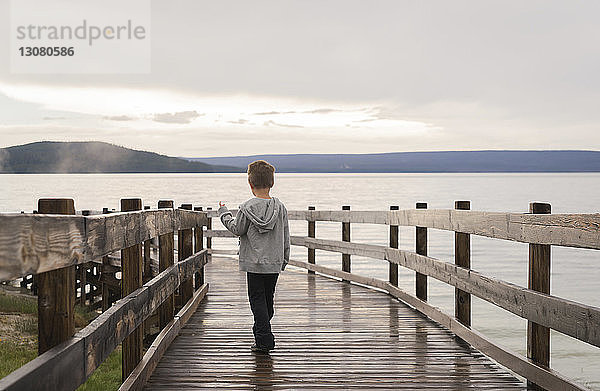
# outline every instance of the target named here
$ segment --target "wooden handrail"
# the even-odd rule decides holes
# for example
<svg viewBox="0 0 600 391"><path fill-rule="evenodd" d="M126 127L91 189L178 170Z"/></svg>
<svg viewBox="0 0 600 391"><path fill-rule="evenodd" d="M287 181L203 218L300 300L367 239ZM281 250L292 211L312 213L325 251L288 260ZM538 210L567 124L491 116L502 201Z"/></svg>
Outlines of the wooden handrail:
<svg viewBox="0 0 600 391"><path fill-rule="evenodd" d="M452 231L481 236L518 242L595 249L600 249L600 214L553 214L549 215L522 213L510 213L444 209L406 209L408 210L376 211L341 211L313 210L288 210L288 219L294 220L341 222L407 226L413 226ZM214 217L218 215L214 212L208 213L208 217Z"/></svg>
<svg viewBox="0 0 600 391"><path fill-rule="evenodd" d="M206 262L208 250L204 249L168 268L138 289L120 300L67 341L49 350L0 380L0 390L52 390L75 389L85 381L119 344L139 326L185 281L190 279Z"/></svg>
<svg viewBox="0 0 600 391"><path fill-rule="evenodd" d="M0 281L10 280L30 274L35 274L96 260L113 252L139 244L154 237L174 231L207 225L206 213L179 209L162 209L89 216L79 216L35 214L0 214Z"/></svg>
<svg viewBox="0 0 600 391"><path fill-rule="evenodd" d="M348 207L341 211L292 210L287 212L290 220L303 220L309 222L309 233L314 232L315 221L342 222L342 240L328 240L305 236L291 236L291 244L305 247L314 253L316 249L339 253L348 259L341 271L315 264L314 258L307 262L292 260L290 264L347 281L355 282L385 291L411 305L433 319L443 324L484 353L526 378L536 390L540 386L549 389L585 389L548 368L549 358L549 339L547 330L552 329L600 348L600 308L549 295L550 245L595 249L600 249L600 214L549 214L549 204L535 203L530 204L530 213L504 213L471 211L469 201L456 202L454 210L427 210L424 203L417 204L417 209L381 211L350 211ZM471 269L470 260L470 234L530 244L529 288L486 276ZM530 330L542 330L538 333L528 332L528 350L527 358L498 346L470 328L470 294L475 296L528 320ZM427 256L427 228L455 231L455 261L451 263ZM350 223L384 224L390 226L390 247L386 246L351 242L348 233ZM455 287L455 318L428 304L426 289L428 276ZM349 262L350 254L384 260L390 263L389 282L350 273ZM417 272L416 297L397 288L393 266L400 265ZM396 248L397 233L392 229L398 226L416 226L416 248L414 252ZM207 237L235 237L227 231L210 229L204 232Z"/></svg>
<svg viewBox="0 0 600 391"><path fill-rule="evenodd" d="M587 343L600 347L600 308L594 307L553 296L544 294L497 279L485 276L473 270L463 268L456 265L427 256L420 255L410 251L378 245L356 243L296 236L291 236L291 244L315 249L361 256L389 261L446 283L474 295L521 317L556 330Z"/></svg>
<svg viewBox="0 0 600 391"><path fill-rule="evenodd" d="M375 278L361 276L326 267L292 259L288 264L317 272L323 275L349 281L382 290L406 303L445 327L472 346L518 374L549 390L571 391L588 389L575 383L553 370L539 366L521 355L494 343L478 332L462 324L436 307L409 294L389 283Z"/></svg>

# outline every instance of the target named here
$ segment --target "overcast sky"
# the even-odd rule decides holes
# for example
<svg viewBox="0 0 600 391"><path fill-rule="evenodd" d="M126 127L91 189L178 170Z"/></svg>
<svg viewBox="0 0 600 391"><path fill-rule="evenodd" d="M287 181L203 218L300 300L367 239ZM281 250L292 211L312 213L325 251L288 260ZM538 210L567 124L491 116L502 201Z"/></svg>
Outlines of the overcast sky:
<svg viewBox="0 0 600 391"><path fill-rule="evenodd" d="M124 75L11 75L7 55L0 56L0 147L42 140L97 140L177 156L199 157L273 153L357 153L407 151L493 149L600 149L600 1L348 1L244 1L152 0L151 44L152 50L151 74ZM9 0L0 0L0 52L8 53Z"/></svg>

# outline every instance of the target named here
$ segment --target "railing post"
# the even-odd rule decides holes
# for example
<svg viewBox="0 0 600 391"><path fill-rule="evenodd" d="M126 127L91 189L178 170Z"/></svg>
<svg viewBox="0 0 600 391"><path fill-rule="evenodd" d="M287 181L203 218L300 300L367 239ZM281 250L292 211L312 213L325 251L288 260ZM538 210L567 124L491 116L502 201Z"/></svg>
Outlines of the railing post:
<svg viewBox="0 0 600 391"><path fill-rule="evenodd" d="M162 272L174 264L174 231L160 236L159 237L159 272ZM161 330L174 318L174 294L171 294L169 298L159 307L159 326ZM173 200L162 200L158 202L158 209L173 209L174 205Z"/></svg>
<svg viewBox="0 0 600 391"><path fill-rule="evenodd" d="M467 269L471 269L471 261L470 256L471 242L469 234L459 232L455 232L455 264L460 267ZM468 293L457 288L455 288L455 317L458 321L467 326L471 326L471 295ZM470 201L455 201L455 209L460 210L470 210Z"/></svg>
<svg viewBox="0 0 600 391"><path fill-rule="evenodd" d="M137 244L121 250L122 277L121 282L122 297L126 296L142 286L142 274L143 264L141 244ZM134 330L123 342L122 347L122 380L124 381L142 359L143 343L143 325ZM142 209L142 201L137 197L132 199L121 199L121 212L137 211Z"/></svg>
<svg viewBox="0 0 600 391"><path fill-rule="evenodd" d="M100 274L101 285L102 293L102 312L106 311L111 305L111 296L108 283L104 282L106 279L109 272L110 265L110 261L108 256L104 256L102 259L102 266ZM110 213L108 208L103 208L103 214L107 214Z"/></svg>
<svg viewBox="0 0 600 391"><path fill-rule="evenodd" d="M351 271L351 259L350 254L342 254L342 271L350 273ZM350 242L350 222L342 222L342 241ZM342 210L350 211L350 206L346 205L342 206Z"/></svg>
<svg viewBox="0 0 600 391"><path fill-rule="evenodd" d="M209 260L212 259L211 248L212 250L212 238L208 235L206 238L206 246L208 253L207 255ZM207 226L207 230L212 230L212 217L208 217ZM208 212L212 211L212 207L208 207L206 208L207 212Z"/></svg>
<svg viewBox="0 0 600 391"><path fill-rule="evenodd" d="M193 245L192 243L193 239L192 228L181 230L178 231L178 261L182 261L184 260L193 254ZM194 289L193 288L193 280L191 277L190 279L183 281L180 285L181 305L183 306L188 300L192 298ZM192 204L182 204L180 209L188 210L192 210Z"/></svg>
<svg viewBox="0 0 600 391"><path fill-rule="evenodd" d="M143 282L145 283L149 281L153 278L151 266L151 247L152 239L149 239L143 242ZM149 210L151 206L144 206L144 210Z"/></svg>
<svg viewBox="0 0 600 391"><path fill-rule="evenodd" d="M308 237L313 238L315 238L316 232L316 223L313 219L313 221L308 221ZM308 248L308 263L313 264L315 264L315 249L313 248ZM315 206L308 206L308 210L310 211L314 211L315 210ZM314 274L315 272L311 270L307 270L309 274Z"/></svg>
<svg viewBox="0 0 600 391"><path fill-rule="evenodd" d="M204 249L203 242L203 226L199 225L194 228L194 254ZM195 289L199 289L204 283L204 265L195 273ZM202 211L202 207L194 207L194 211Z"/></svg>
<svg viewBox="0 0 600 391"><path fill-rule="evenodd" d="M528 288L545 294L550 294L551 249L551 245L535 244L529 244L528 281ZM540 325L532 321L528 321L527 338L527 357L536 363L542 366L549 367L550 363L550 335L549 328ZM551 205L546 203L531 202L529 206L529 213L536 214L551 214ZM542 388L530 382L527 383L531 389L542 390Z"/></svg>
<svg viewBox="0 0 600 391"><path fill-rule="evenodd" d="M86 300L87 296L86 290L87 284L87 264L78 264L78 275L80 290L81 291L79 303L83 308L86 304ZM90 216L90 211L88 210L82 210L82 216ZM92 304L93 296L89 303ZM90 289L90 293L92 293L92 289Z"/></svg>
<svg viewBox="0 0 600 391"><path fill-rule="evenodd" d="M399 241L399 227L396 225L390 225L389 230L389 247L397 249ZM398 265L389 261L389 283L395 286L398 286ZM395 211L399 210L399 206L390 206L390 211Z"/></svg>
<svg viewBox="0 0 600 391"><path fill-rule="evenodd" d="M416 253L422 255L427 255L427 227L420 227L416 226ZM427 276L416 271L416 297L424 301L427 301ZM419 202L416 205L416 209L427 209L427 203Z"/></svg>
<svg viewBox="0 0 600 391"><path fill-rule="evenodd" d="M36 275L38 302L38 354L42 354L53 347L70 338L74 335L74 306L76 295L75 272L75 265L40 273ZM38 199L38 211L42 214L60 214L75 215L74 199Z"/></svg>

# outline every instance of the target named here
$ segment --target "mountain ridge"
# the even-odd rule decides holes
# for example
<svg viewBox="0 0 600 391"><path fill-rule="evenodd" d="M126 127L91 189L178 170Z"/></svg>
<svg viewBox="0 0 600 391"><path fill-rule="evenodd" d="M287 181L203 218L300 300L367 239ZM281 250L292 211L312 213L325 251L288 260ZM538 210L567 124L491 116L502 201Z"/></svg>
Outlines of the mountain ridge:
<svg viewBox="0 0 600 391"><path fill-rule="evenodd" d="M162 155L152 152L136 150L104 142L92 141L60 142L52 141L42 141L9 147L0 148L0 173L155 173L181 173L204 172L239 172L244 170L239 168L222 165L213 165Z"/></svg>
<svg viewBox="0 0 600 391"><path fill-rule="evenodd" d="M427 172L438 173L499 172L600 172L600 151L586 150L480 150L478 151L449 151L377 153L365 154L272 154L203 158L185 158L190 160L213 164L225 164L243 167L254 160L262 159L273 163L279 172L322 172L387 173L400 172L412 173Z"/></svg>

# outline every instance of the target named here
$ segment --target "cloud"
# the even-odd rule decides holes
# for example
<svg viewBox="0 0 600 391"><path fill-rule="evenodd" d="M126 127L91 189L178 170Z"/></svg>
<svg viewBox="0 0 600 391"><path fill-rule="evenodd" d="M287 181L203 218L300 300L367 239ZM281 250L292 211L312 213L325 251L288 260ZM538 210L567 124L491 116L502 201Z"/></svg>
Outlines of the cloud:
<svg viewBox="0 0 600 391"><path fill-rule="evenodd" d="M253 114L256 115L271 115L292 114L327 114L335 112L340 112L344 110L325 108L318 108L316 109L307 110L301 111L278 111L258 112Z"/></svg>
<svg viewBox="0 0 600 391"><path fill-rule="evenodd" d="M115 116L104 116L103 118L104 120L117 121L131 121L135 119L133 117L125 115L117 115Z"/></svg>
<svg viewBox="0 0 600 391"><path fill-rule="evenodd" d="M305 111L303 111L303 113L312 114L326 114L342 111L337 109L324 108L320 108L318 109L311 110Z"/></svg>
<svg viewBox="0 0 600 391"><path fill-rule="evenodd" d="M267 112L259 112L253 114L255 115L274 115L285 114L285 112L275 111L271 111Z"/></svg>
<svg viewBox="0 0 600 391"><path fill-rule="evenodd" d="M198 117L204 115L199 113L196 111L180 111L182 112L170 113L156 113L153 117L153 121L163 123L187 124L191 122Z"/></svg>
<svg viewBox="0 0 600 391"><path fill-rule="evenodd" d="M237 124L241 125L248 124L249 121L245 119L239 119L236 121L226 121L229 123L233 124Z"/></svg>
<svg viewBox="0 0 600 391"><path fill-rule="evenodd" d="M300 125L296 125L288 124L278 123L272 120L268 120L270 121L265 121L263 124L263 126L276 126L294 128L303 128L305 127Z"/></svg>
<svg viewBox="0 0 600 391"><path fill-rule="evenodd" d="M64 120L68 118L64 117L58 117L46 116L41 119L46 121L49 120Z"/></svg>

